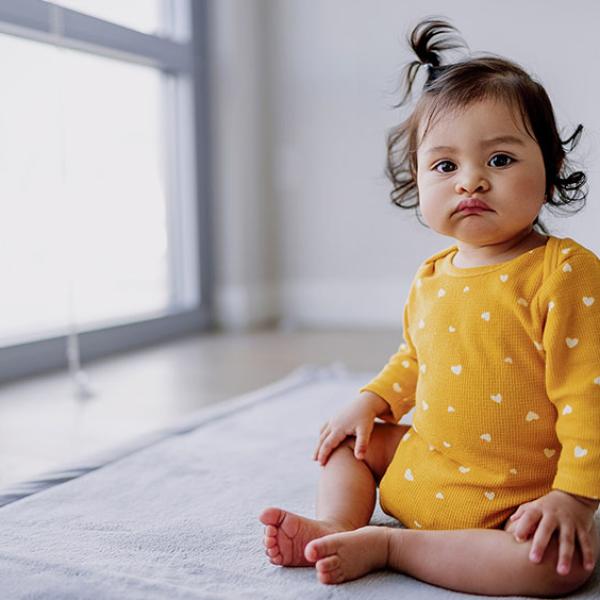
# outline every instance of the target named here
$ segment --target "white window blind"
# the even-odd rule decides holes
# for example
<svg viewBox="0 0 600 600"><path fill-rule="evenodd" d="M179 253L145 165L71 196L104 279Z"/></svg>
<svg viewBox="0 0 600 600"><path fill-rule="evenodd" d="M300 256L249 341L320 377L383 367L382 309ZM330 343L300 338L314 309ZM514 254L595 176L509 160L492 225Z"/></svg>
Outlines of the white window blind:
<svg viewBox="0 0 600 600"><path fill-rule="evenodd" d="M203 57L194 55L190 5L187 0L146 0L123 2L104 0L3 0L0 7L0 75L3 91L0 97L0 267L2 282L0 310L0 379L55 366L61 362L34 346L35 342L61 341L62 346L73 333L108 333L89 344L89 357L201 328L208 322L204 273L201 237L203 174L198 172L198 134L203 117L198 111L197 61ZM30 369L15 359L15 348L32 352ZM204 2L195 5L202 17Z"/></svg>

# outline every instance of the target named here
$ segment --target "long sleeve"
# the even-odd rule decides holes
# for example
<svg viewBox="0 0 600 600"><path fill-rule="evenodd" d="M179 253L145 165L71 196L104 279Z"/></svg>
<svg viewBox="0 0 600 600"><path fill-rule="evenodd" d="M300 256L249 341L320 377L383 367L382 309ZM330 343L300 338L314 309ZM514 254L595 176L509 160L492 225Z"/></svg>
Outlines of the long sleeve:
<svg viewBox="0 0 600 600"><path fill-rule="evenodd" d="M594 499L600 498L600 260L590 252L579 252L572 255L563 251L563 256L540 290L539 297L539 308L543 323L542 345L546 355L545 379L548 397L555 406L557 411L556 434L562 447L552 488Z"/></svg>
<svg viewBox="0 0 600 600"><path fill-rule="evenodd" d="M397 352L391 356L387 363L377 376L366 385L359 392L370 391L381 397L389 404L393 418L382 415L382 419L389 422L397 423L404 414L408 413L415 404L415 393L418 374L418 367L417 354L409 333L408 301L404 308L403 317L404 341L399 347Z"/></svg>

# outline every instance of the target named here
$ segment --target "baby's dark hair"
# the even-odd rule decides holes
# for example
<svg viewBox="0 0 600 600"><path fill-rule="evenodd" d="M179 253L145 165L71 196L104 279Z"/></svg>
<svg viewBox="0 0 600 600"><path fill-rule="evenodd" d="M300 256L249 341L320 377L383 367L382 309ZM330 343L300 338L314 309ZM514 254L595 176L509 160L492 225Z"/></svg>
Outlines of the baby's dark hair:
<svg viewBox="0 0 600 600"><path fill-rule="evenodd" d="M572 214L563 207L569 204L575 213L584 207L587 195L585 172L571 170L565 155L578 144L583 128L581 123L569 138L562 141L558 133L552 105L544 88L515 63L489 53L450 64L442 64L440 52L467 46L456 34L458 30L439 17L422 20L413 30L408 41L418 59L406 65L403 78L406 90L402 99L394 108L402 106L409 97L418 71L423 66L428 66L429 75L421 95L407 119L387 134L387 163L385 172L394 185L391 194L392 203L402 208L415 209L419 222L427 226L420 218L417 182L417 154L419 125L425 116L427 120L421 139L426 135L435 116L447 110L465 108L475 102L488 99L504 102L516 109L520 114L527 132L538 144L542 152L546 176L546 206L558 207L558 214ZM537 216L532 226L543 234L549 234Z"/></svg>

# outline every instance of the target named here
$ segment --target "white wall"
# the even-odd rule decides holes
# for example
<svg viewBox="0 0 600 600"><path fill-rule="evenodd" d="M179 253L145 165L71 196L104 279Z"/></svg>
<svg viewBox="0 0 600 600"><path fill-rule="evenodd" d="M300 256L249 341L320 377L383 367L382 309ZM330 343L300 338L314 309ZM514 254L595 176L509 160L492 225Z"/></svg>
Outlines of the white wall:
<svg viewBox="0 0 600 600"><path fill-rule="evenodd" d="M213 0L209 4L209 13L212 122L212 138L214 146L214 222L216 246L216 306L220 323L230 329L240 329L274 319L279 315L279 271L276 233L279 219L272 207L276 198L271 189L270 130L273 125L267 106L269 94L268 54L267 5L264 1Z"/></svg>
<svg viewBox="0 0 600 600"><path fill-rule="evenodd" d="M584 135L576 154L589 177L591 191L586 210L569 219L544 218L554 235L573 237L600 255L600 202L598 188L600 184L600 117L596 108L600 89L593 62L600 5L591 0L566 4L558 0L485 2L471 0L402 2L389 0L214 0L215 37L214 76L215 133L219 143L218 160L217 231L221 260L218 283L223 324L245 327L279 315L287 325L370 327L398 327L408 286L416 268L428 256L454 242L420 225L412 213L390 205L390 184L384 175L386 133L406 114L391 106L399 100L397 88L402 67L412 58L404 37L421 18L431 15L445 15L462 33L472 51L494 52L516 61L543 83L552 99L563 137L570 135L578 123L584 123Z"/></svg>

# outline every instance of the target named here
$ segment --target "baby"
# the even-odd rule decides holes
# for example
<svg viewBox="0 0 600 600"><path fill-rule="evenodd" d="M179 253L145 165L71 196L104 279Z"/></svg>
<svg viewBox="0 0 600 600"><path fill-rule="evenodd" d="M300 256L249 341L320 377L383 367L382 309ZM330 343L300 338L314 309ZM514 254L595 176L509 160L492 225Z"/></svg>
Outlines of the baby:
<svg viewBox="0 0 600 600"><path fill-rule="evenodd" d="M427 259L415 275L403 313L404 341L388 363L347 408L323 425L314 455L323 468L319 484L316 520L270 506L258 517L265 526L264 546L272 565L315 567L319 582L335 584L388 568L449 589L475 594L545 596L567 594L581 587L593 572L600 543L594 520L600 494L600 262L598 256L572 239L550 236L538 219L542 207L585 203L585 174L569 170L565 157L578 141L582 126L565 142L559 137L551 104L543 87L512 62L488 55L443 65L439 52L460 46L446 21L428 19L416 25L410 41L418 59L406 67L407 100L420 66L427 67L428 78L411 114L389 137L388 173L393 183L392 201L402 208L417 208L426 225L457 243ZM368 526L375 506L377 486L382 509L405 527ZM399 419L415 406L413 426L398 425Z"/></svg>

